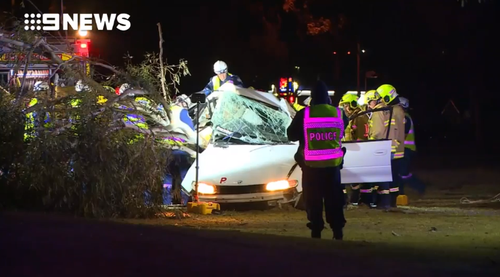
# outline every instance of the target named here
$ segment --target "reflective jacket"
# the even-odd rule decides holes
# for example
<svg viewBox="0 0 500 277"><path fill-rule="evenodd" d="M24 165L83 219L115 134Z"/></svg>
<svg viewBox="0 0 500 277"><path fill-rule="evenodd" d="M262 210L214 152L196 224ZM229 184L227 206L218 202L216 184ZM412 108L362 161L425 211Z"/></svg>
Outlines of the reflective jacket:
<svg viewBox="0 0 500 277"><path fill-rule="evenodd" d="M389 120L390 116L390 111L378 111L376 112L372 112L370 118L368 122L369 128L369 140L377 140L386 139L387 129L387 124ZM374 109L378 109L388 107L383 103L381 102L374 107Z"/></svg>
<svg viewBox="0 0 500 277"><path fill-rule="evenodd" d="M203 91L207 96L211 94L214 90L215 91L220 88L223 84L227 83L231 83L239 87L243 87L243 84L241 78L236 75L230 74L232 73L227 73L227 78L223 81L221 81L217 75L211 78L209 82L206 86Z"/></svg>
<svg viewBox="0 0 500 277"><path fill-rule="evenodd" d="M406 148L407 148L413 151L416 151L415 137L414 130L414 126L413 121L411 117L408 113L405 113L405 133L406 135L404 144ZM409 125L408 131L406 133L406 126Z"/></svg>
<svg viewBox="0 0 500 277"><path fill-rule="evenodd" d="M25 141L31 138L35 137L35 112L31 112L26 114L25 130L24 135L24 139ZM38 99L34 98L32 99L31 99L27 107L28 108L32 107L38 103Z"/></svg>
<svg viewBox="0 0 500 277"><path fill-rule="evenodd" d="M362 115L358 116L351 120L350 119L345 131L345 135L343 139L345 141L357 141L368 140L369 127L368 122L369 119L367 114ZM359 108L353 111L352 118L363 111Z"/></svg>
<svg viewBox="0 0 500 277"><path fill-rule="evenodd" d="M392 139L392 151L394 155L392 159L399 159L404 157L404 153L405 143L404 145L405 137L405 113L402 107L398 104L389 106L393 108L393 112L389 137Z"/></svg>
<svg viewBox="0 0 500 277"><path fill-rule="evenodd" d="M341 144L341 140L343 136L343 123L341 110L327 104L310 106L304 108L304 140L305 144L303 150L304 162L306 166L320 168L341 166L343 157L343 153Z"/></svg>

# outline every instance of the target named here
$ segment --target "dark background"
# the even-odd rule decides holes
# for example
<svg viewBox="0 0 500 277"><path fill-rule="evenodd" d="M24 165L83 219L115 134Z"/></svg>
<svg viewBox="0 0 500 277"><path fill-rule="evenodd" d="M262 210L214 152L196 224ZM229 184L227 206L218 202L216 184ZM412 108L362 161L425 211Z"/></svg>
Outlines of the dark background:
<svg viewBox="0 0 500 277"><path fill-rule="evenodd" d="M358 42L366 52L360 57L360 90L364 90L365 72L374 70L380 78L367 80L369 90L383 83L392 83L400 94L410 99L420 144L437 143L444 145L486 145L489 150L496 146L483 143L496 129L497 116L496 108L500 99L497 92L498 28L499 3L495 0L483 1L469 0L464 7L457 0L317 0L306 1L313 16L331 19L333 23L329 33L313 36L306 35L304 11L286 13L283 9L283 1L243 0L209 1L162 1L64 0L65 13L129 13L132 26L129 31L95 31L90 34L93 54L113 64L122 65L124 54L128 52L134 57L134 62L140 62L145 52L158 51L158 32L156 23L161 22L163 30L165 55L173 65L181 58L187 59L192 76L181 79L181 92L187 94L201 90L213 74L212 65L219 58L228 64L231 73L239 75L246 85L267 90L282 77L293 75L307 89L319 75L337 93L336 98L348 90L357 90L355 50ZM60 12L60 0L31 0L43 12ZM37 12L28 1L24 1L25 8L21 8L17 0L15 14L21 16L26 12ZM11 11L11 1L4 0L2 10ZM451 99L459 112L450 105L444 109ZM296 7L302 7L304 2L296 1ZM298 65L301 71L293 70Z"/></svg>

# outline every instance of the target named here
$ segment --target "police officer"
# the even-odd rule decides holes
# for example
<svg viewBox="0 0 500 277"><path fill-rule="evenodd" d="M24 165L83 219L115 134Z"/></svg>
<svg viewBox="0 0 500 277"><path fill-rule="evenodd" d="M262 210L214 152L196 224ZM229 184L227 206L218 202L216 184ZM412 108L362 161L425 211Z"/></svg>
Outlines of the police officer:
<svg viewBox="0 0 500 277"><path fill-rule="evenodd" d="M323 211L323 206L325 207L326 221L333 231L334 239L343 240L343 229L346 222L343 207L345 203L341 182L340 170L343 162L343 150L341 146L341 140L343 136L344 125L342 118L342 112L330 104L331 102L326 85L320 80L311 94L311 105L298 111L287 131L288 138L292 141L299 141L300 145L295 156L296 161L302 169L302 184L304 201L309 222L307 226L311 231L311 238L321 238L321 233L324 228Z"/></svg>
<svg viewBox="0 0 500 277"><path fill-rule="evenodd" d="M411 164L411 160L415 155L417 150L415 142L414 124L412 118L408 112L410 108L408 99L403 97L399 97L400 101L400 104L403 108L405 112L405 136L406 134L404 145L405 145L403 162L402 162L400 174L402 180L400 188L400 193L399 197L405 196L404 186L406 182L414 189L418 191L421 196L425 193L425 185L418 177L411 173L410 168ZM408 199L404 198L398 201L404 202Z"/></svg>
<svg viewBox="0 0 500 277"><path fill-rule="evenodd" d="M231 83L239 87L243 87L242 81L239 76L228 73L228 68L226 62L220 61L215 62L214 67L213 65L214 72L217 76L212 77L209 82L203 90L203 91L207 96L218 89L225 83Z"/></svg>
<svg viewBox="0 0 500 277"><path fill-rule="evenodd" d="M400 101L396 89L391 84L385 84L377 88L377 93L380 95L381 99L387 106L392 108L392 115L391 122L386 121L388 127L390 123L389 133L389 137L392 141L392 151L391 168L393 181L392 181L390 189L391 201L391 207L397 207L397 198L399 194L399 189L401 182L400 172L404 156L404 142L405 138L404 127L404 118L405 116L403 108L399 105Z"/></svg>

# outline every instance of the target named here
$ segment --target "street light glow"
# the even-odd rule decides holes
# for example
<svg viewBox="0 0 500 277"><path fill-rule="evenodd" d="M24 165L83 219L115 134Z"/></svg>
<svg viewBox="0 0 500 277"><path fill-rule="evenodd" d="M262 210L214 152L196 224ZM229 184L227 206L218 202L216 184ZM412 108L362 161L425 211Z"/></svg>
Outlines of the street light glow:
<svg viewBox="0 0 500 277"><path fill-rule="evenodd" d="M365 50L361 50L363 54L364 53L367 52Z"/></svg>
<svg viewBox="0 0 500 277"><path fill-rule="evenodd" d="M81 30L81 28L78 32L79 36L84 37L86 37L88 33L88 31L86 30Z"/></svg>

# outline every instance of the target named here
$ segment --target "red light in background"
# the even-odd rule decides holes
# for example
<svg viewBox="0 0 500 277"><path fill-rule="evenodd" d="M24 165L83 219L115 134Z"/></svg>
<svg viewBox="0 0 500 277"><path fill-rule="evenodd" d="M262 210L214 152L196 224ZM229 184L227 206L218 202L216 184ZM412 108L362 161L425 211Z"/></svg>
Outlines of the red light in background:
<svg viewBox="0 0 500 277"><path fill-rule="evenodd" d="M338 53L335 51L332 53L335 55Z"/></svg>
<svg viewBox="0 0 500 277"><path fill-rule="evenodd" d="M290 103L294 103L294 99L295 101L294 96L290 96L289 99L289 100Z"/></svg>
<svg viewBox="0 0 500 277"><path fill-rule="evenodd" d="M287 78L280 78L280 83L279 87L280 91L285 90L287 86Z"/></svg>
<svg viewBox="0 0 500 277"><path fill-rule="evenodd" d="M349 55L352 53L349 51L346 53Z"/></svg>

